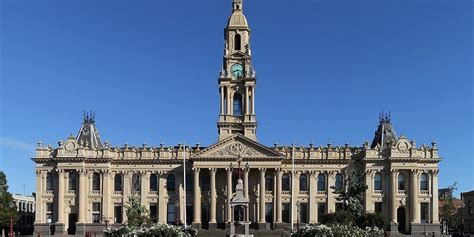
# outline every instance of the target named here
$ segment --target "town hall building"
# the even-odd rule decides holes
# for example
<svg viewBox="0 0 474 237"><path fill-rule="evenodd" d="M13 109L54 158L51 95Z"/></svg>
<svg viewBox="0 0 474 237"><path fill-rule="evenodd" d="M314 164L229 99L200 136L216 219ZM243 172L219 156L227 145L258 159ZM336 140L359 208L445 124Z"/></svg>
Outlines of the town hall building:
<svg viewBox="0 0 474 237"><path fill-rule="evenodd" d="M50 228L55 235L82 234L86 232L94 232L100 235L107 226L119 226L127 222L124 206L131 196L139 197L142 203L148 210L152 221L162 223L181 224L185 221L196 228L205 230L226 229L234 217L230 203L239 177L243 180L244 195L249 201L248 210L245 214L254 230L288 230L291 221L301 226L307 223L318 223L324 214L333 212L341 205L331 187L344 188L344 171L356 160L362 162L364 169L362 180L368 187L364 197L364 210L370 212L381 212L390 217L392 232L419 234L425 231L439 233L438 204L438 164L441 160L436 144L418 146L415 142L402 135L397 135L389 115L381 114L372 143L364 142L359 145L311 144L305 146L283 145L265 145L258 142L255 106L257 77L252 62L252 53L250 43L251 31L244 13L242 0L232 0L232 12L225 28L223 64L218 79L220 107L217 124L218 140L213 144L202 146L167 145L113 146L100 137L93 113L85 114L78 134L59 141L58 146L44 145L39 141L33 160L36 164L36 206L35 231L47 236ZM292 160L294 160L294 172L292 172Z"/></svg>

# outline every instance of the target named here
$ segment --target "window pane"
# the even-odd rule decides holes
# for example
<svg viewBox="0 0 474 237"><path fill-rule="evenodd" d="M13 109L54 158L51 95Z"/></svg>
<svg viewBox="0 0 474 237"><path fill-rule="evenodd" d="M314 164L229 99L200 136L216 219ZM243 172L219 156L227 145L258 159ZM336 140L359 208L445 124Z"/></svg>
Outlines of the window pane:
<svg viewBox="0 0 474 237"><path fill-rule="evenodd" d="M175 205L171 203L168 203L167 206L167 223L170 224L175 224L176 219L175 218Z"/></svg>
<svg viewBox="0 0 474 237"><path fill-rule="evenodd" d="M167 191L175 191L175 175L173 174L169 174L167 177L167 183L166 185Z"/></svg>
<svg viewBox="0 0 474 237"><path fill-rule="evenodd" d="M140 174L133 174L132 179L132 191L139 192L137 191L141 191L141 178Z"/></svg>
<svg viewBox="0 0 474 237"><path fill-rule="evenodd" d="M114 222L117 223L122 223L122 207L121 205L117 205L115 206L114 207Z"/></svg>
<svg viewBox="0 0 474 237"><path fill-rule="evenodd" d="M272 223L273 221L273 203L266 203L265 206L265 219L267 223Z"/></svg>
<svg viewBox="0 0 474 237"><path fill-rule="evenodd" d="M236 93L234 96L233 101L233 115L236 116L241 116L242 114L242 96L240 94Z"/></svg>
<svg viewBox="0 0 474 237"><path fill-rule="evenodd" d="M48 173L47 175L46 186L46 190L50 191L54 189L54 177L52 173Z"/></svg>
<svg viewBox="0 0 474 237"><path fill-rule="evenodd" d="M282 221L285 223L289 223L290 221L290 203L283 203L282 206Z"/></svg>
<svg viewBox="0 0 474 237"><path fill-rule="evenodd" d="M285 191L290 191L290 179L289 175L285 174L284 174L282 178L282 190Z"/></svg>
<svg viewBox="0 0 474 237"><path fill-rule="evenodd" d="M300 188L299 186L300 191L308 191L308 183L307 176L304 174L303 173L300 177Z"/></svg>
<svg viewBox="0 0 474 237"><path fill-rule="evenodd" d="M265 190L268 191L272 191L274 187L273 187L274 185L273 180L274 180L272 176L271 175L267 175L265 178Z"/></svg>
<svg viewBox="0 0 474 237"><path fill-rule="evenodd" d="M400 173L398 177L398 190L403 190L401 191L405 190L405 178L404 174Z"/></svg>
<svg viewBox="0 0 474 237"><path fill-rule="evenodd" d="M150 204L150 218L153 223L157 223L158 221L158 207L157 203L154 203Z"/></svg>
<svg viewBox="0 0 474 237"><path fill-rule="evenodd" d="M150 191L157 191L158 189L158 184L157 175L155 174L151 174L150 179Z"/></svg>
<svg viewBox="0 0 474 237"><path fill-rule="evenodd" d="M75 172L70 172L69 175L69 181L68 185L69 190L76 190L77 181L77 177Z"/></svg>
<svg viewBox="0 0 474 237"><path fill-rule="evenodd" d="M317 191L326 191L326 186L325 175L323 174L319 174L318 176Z"/></svg>
<svg viewBox="0 0 474 237"><path fill-rule="evenodd" d="M380 191L381 189L382 191L382 188L381 175L378 173L376 173L374 177L374 190Z"/></svg>
<svg viewBox="0 0 474 237"><path fill-rule="evenodd" d="M94 191L99 191L100 189L100 175L97 173L93 173L93 182L92 186Z"/></svg>
<svg viewBox="0 0 474 237"><path fill-rule="evenodd" d="M342 190L343 186L343 179L341 174L337 174L336 176L336 180L335 185L336 190Z"/></svg>
<svg viewBox="0 0 474 237"><path fill-rule="evenodd" d="M122 175L120 174L116 174L114 178L114 191L122 191Z"/></svg>
<svg viewBox="0 0 474 237"><path fill-rule="evenodd" d="M322 218L322 217L326 212L326 203L321 203L323 202L319 203L318 204L317 208L318 207L317 213L318 211L318 221L321 222Z"/></svg>

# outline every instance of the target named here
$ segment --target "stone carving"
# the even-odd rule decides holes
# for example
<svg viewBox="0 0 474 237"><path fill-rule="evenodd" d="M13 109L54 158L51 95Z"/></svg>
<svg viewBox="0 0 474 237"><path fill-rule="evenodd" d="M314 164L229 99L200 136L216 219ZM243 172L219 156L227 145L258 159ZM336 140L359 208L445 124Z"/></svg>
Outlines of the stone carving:
<svg viewBox="0 0 474 237"><path fill-rule="evenodd" d="M403 141L402 141L397 144L397 148L400 153L406 153L408 152L408 148L409 146L407 142Z"/></svg>
<svg viewBox="0 0 474 237"><path fill-rule="evenodd" d="M266 156L262 153L257 151L253 148L246 146L243 144L239 142L233 142L233 143L225 147L211 153L210 156L232 157L238 156L245 157L257 157Z"/></svg>

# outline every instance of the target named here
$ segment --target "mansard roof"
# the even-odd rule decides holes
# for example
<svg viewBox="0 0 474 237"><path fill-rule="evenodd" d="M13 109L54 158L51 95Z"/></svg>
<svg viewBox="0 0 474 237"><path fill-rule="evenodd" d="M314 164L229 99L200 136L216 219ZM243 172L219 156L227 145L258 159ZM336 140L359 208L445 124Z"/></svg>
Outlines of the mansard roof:
<svg viewBox="0 0 474 237"><path fill-rule="evenodd" d="M388 143L389 144L393 144L397 142L398 138L392 124L391 123L390 113L386 114L381 113L379 117L379 125L375 133L374 139L373 140L371 146L372 150L378 146L382 148L382 150L389 147Z"/></svg>
<svg viewBox="0 0 474 237"><path fill-rule="evenodd" d="M82 125L76 137L76 140L80 143L78 144L83 144L84 147L92 149L101 149L104 147L100 138L98 130L95 124L95 114L92 112L88 113L84 113L84 116Z"/></svg>

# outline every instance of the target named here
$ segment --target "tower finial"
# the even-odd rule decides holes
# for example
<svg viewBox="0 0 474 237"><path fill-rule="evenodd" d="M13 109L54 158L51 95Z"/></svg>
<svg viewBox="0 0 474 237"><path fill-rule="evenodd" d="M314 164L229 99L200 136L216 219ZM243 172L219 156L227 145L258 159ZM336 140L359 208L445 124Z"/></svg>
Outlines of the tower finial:
<svg viewBox="0 0 474 237"><path fill-rule="evenodd" d="M243 2L242 1L244 0L233 0L232 4L233 6L233 11L237 11L236 10L242 11L243 6Z"/></svg>

